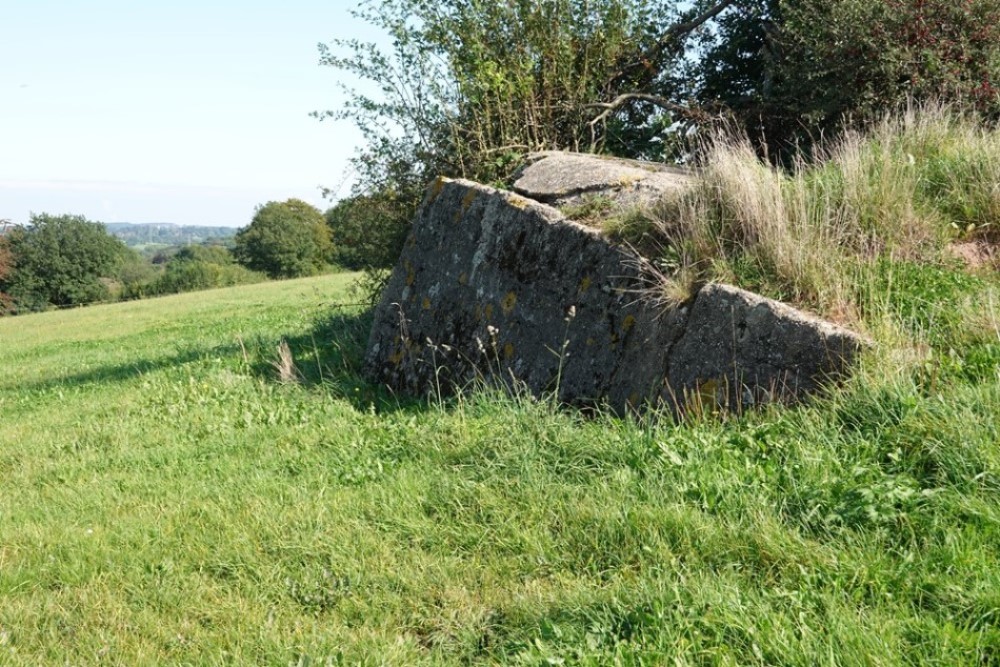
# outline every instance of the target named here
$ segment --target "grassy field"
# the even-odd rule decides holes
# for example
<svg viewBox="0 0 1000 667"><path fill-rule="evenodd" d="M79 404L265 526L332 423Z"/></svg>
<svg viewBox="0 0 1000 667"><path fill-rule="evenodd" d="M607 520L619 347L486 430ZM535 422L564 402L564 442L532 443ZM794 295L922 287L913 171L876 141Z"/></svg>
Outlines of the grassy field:
<svg viewBox="0 0 1000 667"><path fill-rule="evenodd" d="M917 290L901 293L896 313L933 352L924 361L874 361L844 390L809 407L777 408L737 420L711 416L687 424L583 417L539 402L482 393L458 401L400 403L356 377L367 323L357 312L331 305L349 300L344 274L0 320L0 664L557 664L983 665L1000 663L1000 378L995 279L921 272ZM936 313L963 294L977 295L976 319L938 321ZM301 375L297 383L278 383L278 345L286 339Z"/></svg>

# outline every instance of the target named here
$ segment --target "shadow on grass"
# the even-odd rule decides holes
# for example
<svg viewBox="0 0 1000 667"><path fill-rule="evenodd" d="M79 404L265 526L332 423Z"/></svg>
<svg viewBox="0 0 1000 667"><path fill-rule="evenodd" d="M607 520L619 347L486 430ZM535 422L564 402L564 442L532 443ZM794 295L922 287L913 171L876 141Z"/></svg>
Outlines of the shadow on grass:
<svg viewBox="0 0 1000 667"><path fill-rule="evenodd" d="M396 396L385 387L371 383L363 377L364 354L372 321L372 312L334 307L329 314L317 320L306 332L277 339L270 336L245 340L237 338L233 343L213 346L196 346L157 358L136 359L128 362L106 365L17 385L16 390L41 393L130 382L142 376L212 359L223 359L249 370L252 375L265 382L279 383L283 382L279 344L283 340L290 354L284 381L293 380L301 386L325 392L351 403L356 409L383 412L418 410L427 406L427 401L406 397Z"/></svg>
<svg viewBox="0 0 1000 667"><path fill-rule="evenodd" d="M126 363L101 366L83 371L20 384L17 389L21 391L34 391L43 392L52 390L81 388L91 385L102 385L128 382L138 377L169 368L174 368L190 363L201 361L207 358L240 354L240 346L236 343L227 345L193 348L174 354L164 356L155 360L145 359L136 360Z"/></svg>
<svg viewBox="0 0 1000 667"><path fill-rule="evenodd" d="M367 342L372 323L372 311L336 309L327 316L317 320L306 333L283 337L291 357L283 362L279 349L275 347L266 358L260 357L252 365L254 374L270 382L294 381L303 386L329 392L337 397L349 401L356 409L383 412L420 409L427 406L426 401L395 395L384 386L371 383L363 377L363 366Z"/></svg>

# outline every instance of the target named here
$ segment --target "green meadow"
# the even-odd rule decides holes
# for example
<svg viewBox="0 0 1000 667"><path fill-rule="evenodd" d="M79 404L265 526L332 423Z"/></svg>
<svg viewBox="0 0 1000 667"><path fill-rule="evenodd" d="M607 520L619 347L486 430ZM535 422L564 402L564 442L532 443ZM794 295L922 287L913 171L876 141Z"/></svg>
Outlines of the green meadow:
<svg viewBox="0 0 1000 667"><path fill-rule="evenodd" d="M402 401L365 383L358 374L367 326L347 290L352 275L334 275L3 319L0 330L0 665L258 664L285 665L393 664L786 665L998 664L1000 658L1000 386L995 278L935 270L897 311L938 348L918 362L896 350L873 354L854 381L809 405L734 416L704 414L677 425L663 415L632 419L584 415L538 400L481 391L445 400ZM983 334L928 336L943 299L961 299L965 287L982 299L969 322L948 320L948 332L974 326ZM286 340L295 368L278 351Z"/></svg>

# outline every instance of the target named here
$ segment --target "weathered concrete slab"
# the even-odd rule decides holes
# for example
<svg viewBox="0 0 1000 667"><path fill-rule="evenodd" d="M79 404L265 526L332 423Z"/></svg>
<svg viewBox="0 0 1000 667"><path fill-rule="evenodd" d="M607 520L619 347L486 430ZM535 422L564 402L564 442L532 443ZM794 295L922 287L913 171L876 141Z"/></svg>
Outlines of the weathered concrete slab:
<svg viewBox="0 0 1000 667"><path fill-rule="evenodd" d="M530 154L526 164L515 177L514 192L542 203L560 206L580 203L585 197L599 195L610 199L623 206L651 200L670 193L683 191L695 182L691 171L654 163L587 154L547 151Z"/></svg>
<svg viewBox="0 0 1000 667"><path fill-rule="evenodd" d="M522 385L537 394L553 390L565 402L581 405L607 404L619 412L648 403L678 406L690 399L715 401L730 407L804 396L845 372L863 344L855 334L780 304L727 285L707 285L685 305L664 312L636 294L644 284L636 257L606 241L598 232L568 220L554 208L517 195L466 181L438 180L430 187L405 248L376 312L366 360L367 373L375 380L407 393L425 393L465 386L478 379Z"/></svg>
<svg viewBox="0 0 1000 667"><path fill-rule="evenodd" d="M855 356L866 344L856 333L804 313L787 305L729 285L709 284L702 288L691 305L683 334L671 349L667 367L668 386L688 392L695 388L700 400L714 396L715 403L735 407L803 396L820 389L824 382L844 373Z"/></svg>

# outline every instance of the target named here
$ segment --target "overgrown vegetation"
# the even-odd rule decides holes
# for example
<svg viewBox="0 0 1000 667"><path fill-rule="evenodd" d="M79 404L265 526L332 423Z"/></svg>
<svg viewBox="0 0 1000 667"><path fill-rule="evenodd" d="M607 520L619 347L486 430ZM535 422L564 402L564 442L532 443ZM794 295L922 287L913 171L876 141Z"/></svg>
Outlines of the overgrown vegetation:
<svg viewBox="0 0 1000 667"><path fill-rule="evenodd" d="M865 291L891 266L910 262L939 267L958 266L951 244L958 241L996 241L1000 229L1000 132L942 106L924 106L886 117L864 133L851 133L815 150L812 159L800 159L790 171L776 168L759 159L747 138L719 135L705 146L706 161L698 187L637 221L638 229L617 230L619 234L658 238L666 260L656 268L675 283L667 287L676 294L678 282L697 282L714 279L738 283L808 307L851 324L874 326L879 295Z"/></svg>
<svg viewBox="0 0 1000 667"><path fill-rule="evenodd" d="M426 183L441 174L503 185L528 151L547 149L575 150L667 161L700 161L699 149L719 126L740 126L756 154L789 168L817 142L872 121L909 100L943 100L988 121L1000 118L1000 9L993 0L702 0L696 2L627 0L485 3L461 0L428 3L421 0L365 1L356 15L391 38L390 49L345 38L321 48L321 63L362 84L357 90L347 86L348 104L319 116L354 121L368 142L354 161L357 176L355 193L362 211L377 211L368 229L390 249L384 256L395 258Z"/></svg>
<svg viewBox="0 0 1000 667"><path fill-rule="evenodd" d="M873 120L909 99L946 101L995 121L1000 115L1000 6L990 0L749 0L735 3L743 8L720 16L717 31L704 36L705 49L698 67L697 98L704 104L716 103L721 111L744 127L754 142L763 145L773 159L793 159L796 153L824 136L829 137L860 122Z"/></svg>
<svg viewBox="0 0 1000 667"><path fill-rule="evenodd" d="M354 121L368 143L353 162L358 175L354 197L366 208L390 213L370 220L379 237L401 243L426 184L438 175L459 176L499 185L506 181L528 151L545 149L606 150L623 154L659 157L665 154L664 140L675 146L683 136L664 129L694 113L667 92L635 97L629 93L646 92L653 82L677 92L672 70L681 65L692 34L731 2L697 2L682 12L679 3L644 0L561 0L557 2L483 3L457 0L429 3L418 0L367 1L361 3L355 15L391 36L393 46L384 52L376 45L349 39L335 40L331 47L321 47L321 62L371 86L372 94L345 86L350 100L341 108L318 116ZM402 245L393 245L387 255L397 257Z"/></svg>

